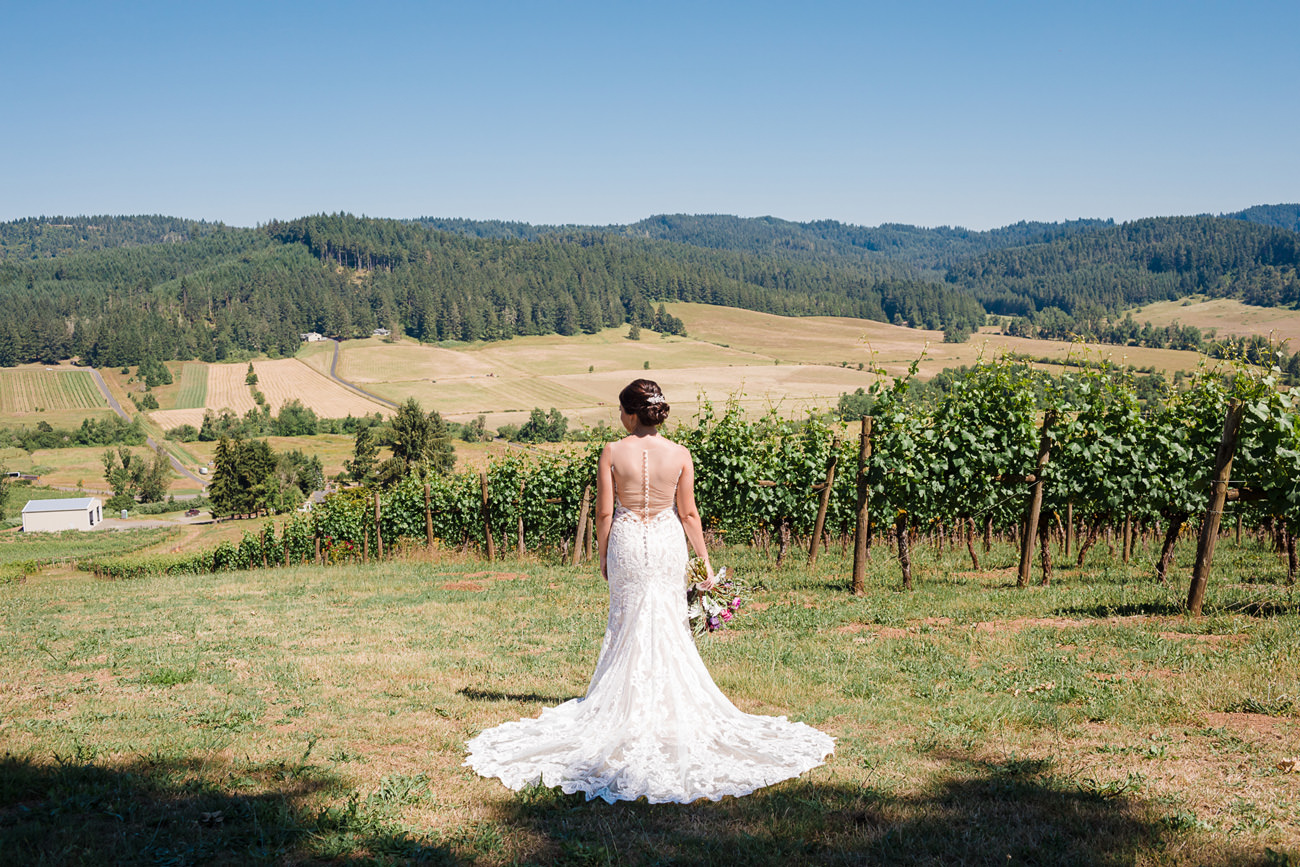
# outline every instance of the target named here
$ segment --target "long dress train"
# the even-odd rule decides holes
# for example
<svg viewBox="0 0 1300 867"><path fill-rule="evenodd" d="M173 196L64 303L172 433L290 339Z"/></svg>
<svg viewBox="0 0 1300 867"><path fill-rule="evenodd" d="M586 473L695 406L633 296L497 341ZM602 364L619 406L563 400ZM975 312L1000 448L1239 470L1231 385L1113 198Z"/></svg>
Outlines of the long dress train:
<svg viewBox="0 0 1300 867"><path fill-rule="evenodd" d="M516 790L536 783L612 802L644 797L652 803L681 802L745 795L758 788L797 776L821 763L834 750L833 738L805 724L777 717L746 714L735 707L714 684L696 648L689 629L685 598L686 542L677 512L670 508L644 521L620 505L616 509L606 549L611 607L598 662L585 697L544 709L539 717L509 722L484 731L468 742L465 765Z"/></svg>

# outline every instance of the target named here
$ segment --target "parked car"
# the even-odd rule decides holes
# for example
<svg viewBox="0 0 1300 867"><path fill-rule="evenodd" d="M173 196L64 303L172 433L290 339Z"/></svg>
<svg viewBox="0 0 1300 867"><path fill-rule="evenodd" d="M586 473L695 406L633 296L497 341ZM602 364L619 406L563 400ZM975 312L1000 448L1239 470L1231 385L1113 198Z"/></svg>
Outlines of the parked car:
<svg viewBox="0 0 1300 867"><path fill-rule="evenodd" d="M186 517L196 517L200 514L200 510L196 508L191 508L186 511L185 514Z"/></svg>

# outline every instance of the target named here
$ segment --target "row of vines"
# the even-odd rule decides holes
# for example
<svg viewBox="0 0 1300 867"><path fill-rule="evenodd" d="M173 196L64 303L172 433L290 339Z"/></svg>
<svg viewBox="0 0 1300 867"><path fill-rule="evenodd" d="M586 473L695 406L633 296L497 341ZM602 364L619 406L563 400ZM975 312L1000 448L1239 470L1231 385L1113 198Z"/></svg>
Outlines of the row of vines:
<svg viewBox="0 0 1300 867"><path fill-rule="evenodd" d="M862 474L869 496L869 535L917 535L942 527L1002 533L1023 529L1030 484L1041 481L1042 513L1050 524L1068 513L1084 532L1082 547L1102 529L1122 524L1163 529L1172 540L1206 509L1214 463L1230 403L1243 407L1231 483L1237 494L1232 506L1249 525L1267 524L1291 537L1300 525L1300 434L1293 397L1278 389L1271 373L1241 364L1203 369L1153 407L1142 405L1128 373L1101 366L1053 379L1008 359L966 370L940 396L912 397L915 368L906 376L880 380L873 390L872 431ZM348 489L331 495L310 514L296 515L277 533L270 525L200 555L88 560L86 567L113 577L171 571L216 571L306 561L333 563L360 559L405 546L434 544L486 551L507 547L569 556L584 541L579 518L587 513L600 444L596 441L562 454L518 453L493 462L485 472L407 478L386 492ZM789 537L813 536L830 464L838 466L825 499L824 534L843 537L853 534L858 520L860 443L857 424L846 428L824 419L788 420L771 413L754 418L732 402L721 408L706 405L694 420L665 431L692 450L696 466L696 498L712 535L730 543L775 542L781 554Z"/></svg>

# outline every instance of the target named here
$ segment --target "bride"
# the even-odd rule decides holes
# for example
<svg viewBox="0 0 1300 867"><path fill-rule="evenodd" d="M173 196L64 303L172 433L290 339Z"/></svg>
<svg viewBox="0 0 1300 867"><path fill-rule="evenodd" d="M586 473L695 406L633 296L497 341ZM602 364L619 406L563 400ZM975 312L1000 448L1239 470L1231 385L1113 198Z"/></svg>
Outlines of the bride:
<svg viewBox="0 0 1300 867"><path fill-rule="evenodd" d="M604 448L598 465L596 520L601 572L609 584L610 610L599 658L585 697L544 709L539 717L510 722L485 731L468 742L465 765L516 790L535 783L610 801L645 798L652 804L738 796L798 775L821 763L833 750L833 739L806 724L740 712L715 686L694 645L686 613L686 541L707 566L708 586L714 581L693 492L694 472L689 450L658 435L670 409L656 382L638 378L620 393L621 422L630 435Z"/></svg>

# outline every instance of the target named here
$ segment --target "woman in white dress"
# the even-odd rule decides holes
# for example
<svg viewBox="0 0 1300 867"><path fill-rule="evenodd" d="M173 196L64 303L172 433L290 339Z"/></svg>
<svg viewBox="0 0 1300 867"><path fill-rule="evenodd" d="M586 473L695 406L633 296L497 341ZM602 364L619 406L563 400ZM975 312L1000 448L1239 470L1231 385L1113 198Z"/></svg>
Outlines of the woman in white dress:
<svg viewBox="0 0 1300 867"><path fill-rule="evenodd" d="M601 570L610 587L610 611L598 662L585 696L542 711L540 717L509 722L485 731L468 742L467 766L516 790L535 783L610 801L645 798L652 803L681 802L743 795L819 766L834 749L833 738L802 723L740 712L715 686L694 645L686 610L687 542L707 565L708 555L693 491L694 473L689 450L660 436L658 430L670 409L656 382L637 379L620 393L621 421L630 436L605 446L598 465L596 523Z"/></svg>

